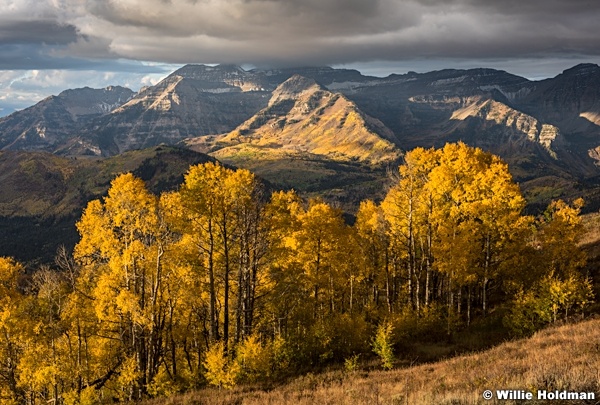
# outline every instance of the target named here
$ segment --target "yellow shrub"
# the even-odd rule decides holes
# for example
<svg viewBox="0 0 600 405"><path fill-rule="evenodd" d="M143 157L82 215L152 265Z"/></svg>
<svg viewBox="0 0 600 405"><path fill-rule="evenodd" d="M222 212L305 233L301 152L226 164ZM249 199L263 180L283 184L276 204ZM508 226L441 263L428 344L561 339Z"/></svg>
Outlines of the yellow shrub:
<svg viewBox="0 0 600 405"><path fill-rule="evenodd" d="M241 373L241 378L250 382L254 382L261 378L268 377L271 373L271 354L269 348L262 345L259 340L258 336L256 334L249 337L240 344L237 348L236 362L239 366Z"/></svg>
<svg viewBox="0 0 600 405"><path fill-rule="evenodd" d="M229 360L225 354L223 342L218 342L211 345L207 351L203 365L205 369L205 377L209 383L209 384L225 388L231 388L235 385L240 373L240 369L238 364Z"/></svg>

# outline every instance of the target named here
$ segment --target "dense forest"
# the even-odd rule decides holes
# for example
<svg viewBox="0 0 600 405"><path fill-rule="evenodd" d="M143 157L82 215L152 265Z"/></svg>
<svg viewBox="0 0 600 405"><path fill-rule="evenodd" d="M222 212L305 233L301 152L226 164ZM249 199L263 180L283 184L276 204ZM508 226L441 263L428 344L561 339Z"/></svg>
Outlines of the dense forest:
<svg viewBox="0 0 600 405"><path fill-rule="evenodd" d="M24 267L10 258L0 258L0 393L2 403L92 404L168 395L206 385L229 387L239 383L275 380L303 369L334 363L355 367L359 356L378 356L382 368L394 367L394 351L400 339L442 339L483 319L501 314L503 327L515 336L527 335L544 325L577 312L593 299L590 281L582 271L586 256L577 246L582 230L578 213L584 201L553 201L541 216L524 215L525 201L509 173L507 165L495 156L460 143L437 149L416 149L407 153L383 202L363 201L351 225L345 221L342 211L321 200L304 201L293 191L279 191L267 196L260 182L248 170L232 170L212 162L190 167L179 190L154 196L140 179L126 173L114 179L106 197L89 203L77 225L81 237L72 254L63 249L58 252L55 265L25 275Z"/></svg>

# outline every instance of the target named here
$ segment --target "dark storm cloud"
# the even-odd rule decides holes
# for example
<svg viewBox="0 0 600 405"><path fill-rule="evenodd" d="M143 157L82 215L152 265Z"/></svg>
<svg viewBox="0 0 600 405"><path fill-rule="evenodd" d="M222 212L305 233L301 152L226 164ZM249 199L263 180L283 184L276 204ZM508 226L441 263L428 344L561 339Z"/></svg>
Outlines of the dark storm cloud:
<svg viewBox="0 0 600 405"><path fill-rule="evenodd" d="M40 43L56 45L71 43L77 39L77 35L76 28L72 25L61 25L53 21L0 21L0 44L17 44Z"/></svg>
<svg viewBox="0 0 600 405"><path fill-rule="evenodd" d="M66 49L49 48L47 46L35 44L20 44L6 45L0 44L0 70L20 70L59 69L80 70L104 72L116 72L145 74L156 73L165 73L164 67L142 64L138 62L121 59L110 59L106 58L102 59L95 58L91 59L78 57L62 56L55 55L66 53Z"/></svg>
<svg viewBox="0 0 600 405"><path fill-rule="evenodd" d="M307 64L325 64L375 60L399 60L428 57L454 58L522 57L557 55L572 53L598 55L600 50L596 27L600 12L600 2L583 0L562 1L422 0L405 1L389 0L168 0L129 0L125 1L87 1L84 13L68 21L79 27L80 33L101 37L107 41L107 49L122 57L173 62Z"/></svg>
<svg viewBox="0 0 600 405"><path fill-rule="evenodd" d="M462 59L560 57L572 55L600 55L597 22L600 18L600 2L587 0L354 0L48 0L39 2L42 11L32 16L27 14L25 5L33 6L33 0L12 0L13 10L5 14L0 4L0 21L10 21L0 27L0 44L40 44L38 59L40 63L49 62L43 58L119 58L177 63L244 63L281 65L350 63L377 60L397 61L427 58L453 58Z"/></svg>
<svg viewBox="0 0 600 405"><path fill-rule="evenodd" d="M408 19L399 14L393 20L385 21L381 19L382 0L365 1L361 0L331 0L325 1L303 0L298 1L284 0L277 1L269 0L229 0L192 2L184 0L149 0L145 1L111 2L95 2L87 8L91 15L116 27L142 30L143 34L159 33L176 37L188 37L198 35L207 36L215 40L224 39L241 42L249 40L261 40L266 44L275 39L296 38L306 40L310 40L320 36L339 35L353 35L357 32L379 32L402 23L407 23Z"/></svg>

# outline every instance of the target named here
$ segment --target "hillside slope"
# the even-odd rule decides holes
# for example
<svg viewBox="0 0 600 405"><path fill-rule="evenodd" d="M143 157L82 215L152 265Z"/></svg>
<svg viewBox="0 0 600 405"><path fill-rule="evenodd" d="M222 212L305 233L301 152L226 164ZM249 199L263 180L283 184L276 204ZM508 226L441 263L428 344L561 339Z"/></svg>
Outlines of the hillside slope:
<svg viewBox="0 0 600 405"><path fill-rule="evenodd" d="M79 238L74 224L80 217L82 210L89 201L103 196L110 186L110 182L120 173L131 172L144 180L153 193L176 188L183 180L183 175L191 165L215 160L207 155L180 148L159 146L149 149L128 152L112 158L65 158L47 153L6 151L0 152L0 183L2 187L0 200L0 256L11 256L23 262L34 260L51 261L60 245L73 246Z"/></svg>
<svg viewBox="0 0 600 405"><path fill-rule="evenodd" d="M147 401L146 405L242 404L246 405L285 404L303 405L322 404L403 404L420 405L443 404L515 404L523 401L496 400L496 390L509 389L529 391L537 398L537 390L595 393L596 401L557 401L552 403L597 404L600 388L598 373L600 366L600 353L597 343L600 339L600 319L592 319L580 323L548 328L537 333L531 338L508 342L484 352L460 356L439 362L389 371L375 371L350 373L332 372L320 375L307 375L269 392L244 388L228 391L208 389L161 400ZM482 398L484 390L492 390L495 398L487 401ZM538 400L529 403L546 403Z"/></svg>

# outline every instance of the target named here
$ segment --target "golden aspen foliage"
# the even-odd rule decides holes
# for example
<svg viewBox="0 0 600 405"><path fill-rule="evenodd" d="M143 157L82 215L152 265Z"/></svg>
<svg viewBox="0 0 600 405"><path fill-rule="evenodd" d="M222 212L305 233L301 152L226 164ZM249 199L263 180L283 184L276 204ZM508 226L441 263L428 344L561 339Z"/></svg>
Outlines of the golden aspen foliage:
<svg viewBox="0 0 600 405"><path fill-rule="evenodd" d="M398 277L406 278L406 298L400 300L408 303L419 313L421 305L421 294L423 278L425 291L428 291L428 281L431 275L432 263L433 236L432 223L434 204L432 188L430 184L430 171L439 164L439 153L433 149L427 150L420 148L406 154L404 165L400 166L398 182L391 188L381 205L386 220L389 239L391 271L387 271L386 290L388 309L391 313L394 304L400 299L400 292L396 287L393 280ZM425 306L430 301L427 294L424 298Z"/></svg>
<svg viewBox="0 0 600 405"><path fill-rule="evenodd" d="M60 397L60 392L74 388L81 373L80 369L74 358L74 351L69 336L71 331L70 324L66 316L70 296L72 290L62 274L43 266L33 276L31 282L32 292L24 302L29 319L23 321L22 328L26 332L23 338L23 352L18 365L21 371L19 384L28 395L34 398L39 395L42 400L51 400L58 401Z"/></svg>
<svg viewBox="0 0 600 405"><path fill-rule="evenodd" d="M280 191L273 193L264 210L264 222L267 232L266 236L268 247L266 259L266 266L269 290L268 299L265 303L262 323L262 328L273 328L276 336L287 336L289 329L294 327L300 317L308 316L311 311L310 303L306 299L306 293L307 280L295 252L296 244L294 234L300 230L299 216L304 213L303 203L299 196L293 191L284 192Z"/></svg>
<svg viewBox="0 0 600 405"><path fill-rule="evenodd" d="M19 279L24 270L23 266L10 258L0 257L0 397L4 404L21 403L25 400L25 392L20 385L20 371L18 367L24 348L27 317L23 305L25 297L21 294L18 288Z"/></svg>
<svg viewBox="0 0 600 405"><path fill-rule="evenodd" d="M348 240L346 227L343 221L340 210L334 209L326 203L313 199L309 204L309 208L298 216L300 225L298 231L291 235L288 242L292 249L312 290L311 298L313 302L313 317L322 316L326 307L330 313L335 310L337 303L336 288L340 283L340 276L339 269L346 258L342 253L342 245Z"/></svg>
<svg viewBox="0 0 600 405"><path fill-rule="evenodd" d="M232 331L236 341L250 333L253 325L254 298L259 281L259 268L263 253L260 217L258 184L253 174L246 170L231 170L213 162L191 167L179 192L179 197L183 227L178 229L183 235L183 240L190 244L189 252L195 251L195 265L207 288L200 293L206 295L210 341L224 340L224 350L227 351Z"/></svg>
<svg viewBox="0 0 600 405"><path fill-rule="evenodd" d="M0 404L38 403L89 404L139 401L209 385L228 389L240 383L268 386L312 366L325 366L346 360L346 370L360 370L363 356L378 356L384 369L393 368L396 348L401 355L421 341L435 343L470 333L471 323L478 323L473 336L489 324L499 336L525 335L584 308L593 298L591 282L581 272L587 258L578 245L582 230L580 213L583 202L554 201L540 218L522 214L526 203L503 161L490 153L458 143L435 149L418 148L406 154L383 201L362 201L353 221L338 208L320 199L304 200L294 191L275 191L268 197L256 177L247 170L234 170L213 162L189 167L180 189L153 196L142 181L129 173L114 178L106 197L89 202L76 226L81 236L71 257L63 250L57 262L62 271L43 267L26 276L23 266L8 258L0 258Z"/></svg>
<svg viewBox="0 0 600 405"><path fill-rule="evenodd" d="M482 302L484 313L487 305L486 295L488 282L498 276L499 263L512 235L514 224L518 221L525 203L518 187L513 181L507 166L498 157L461 143L446 145L441 152L441 161L439 166L432 170L431 177L440 209L436 210L438 225L442 231L438 251L440 270L466 285L476 279L484 295Z"/></svg>
<svg viewBox="0 0 600 405"><path fill-rule="evenodd" d="M381 295L385 292L390 270L390 260L388 228L383 209L370 200L365 200L360 205L356 217L356 221L353 227L356 235L356 245L360 252L356 257L361 270L356 279L357 283L352 292L352 301L362 302L364 306L375 307Z"/></svg>
<svg viewBox="0 0 600 405"><path fill-rule="evenodd" d="M273 359L273 355L268 344L262 344L258 334L253 334L240 343L237 347L235 361L238 365L240 372L239 379L246 382L255 382L261 379L267 379L272 373Z"/></svg>
<svg viewBox="0 0 600 405"><path fill-rule="evenodd" d="M225 388L231 388L236 385L236 384L240 370L238 363L232 360L226 355L224 347L224 342L220 341L212 344L207 351L203 363L203 365L206 370L205 376L209 384Z"/></svg>
<svg viewBox="0 0 600 405"><path fill-rule="evenodd" d="M117 177L111 184L107 197L102 201L96 200L89 204L77 226L82 238L75 248L75 257L81 265L87 267L95 282L90 292L95 315L101 326L100 334L107 338L105 350L113 354L110 367L121 370L119 381L123 382L126 374L133 376L128 381L128 399L140 398L143 394L146 384L150 382L158 370L162 349L159 344L162 340L166 307L162 301L164 286L163 279L165 270L161 261L164 254L164 247L161 242L165 230L161 223L158 198L148 192L143 181L129 173ZM133 357L128 353L137 353Z"/></svg>
<svg viewBox="0 0 600 405"><path fill-rule="evenodd" d="M539 247L544 251L543 260L543 264L546 268L546 272L552 270L560 277L567 277L585 264L586 260L585 254L578 246L583 230L579 214L584 203L583 199L578 199L570 205L561 200L555 201L551 203L546 211L540 227L540 234L538 238Z"/></svg>
<svg viewBox="0 0 600 405"><path fill-rule="evenodd" d="M531 256L535 261L529 270L530 277L522 282L516 284L517 293L509 313L504 319L504 323L514 335L521 336L530 334L547 323L556 322L559 317L567 318L575 308L581 309L590 303L594 296L591 283L579 270L586 264L586 254L577 246L583 231L579 214L584 203L582 199L577 199L570 205L561 200L552 202L537 225L539 230L532 243L535 249ZM531 274L536 276L531 279Z"/></svg>

